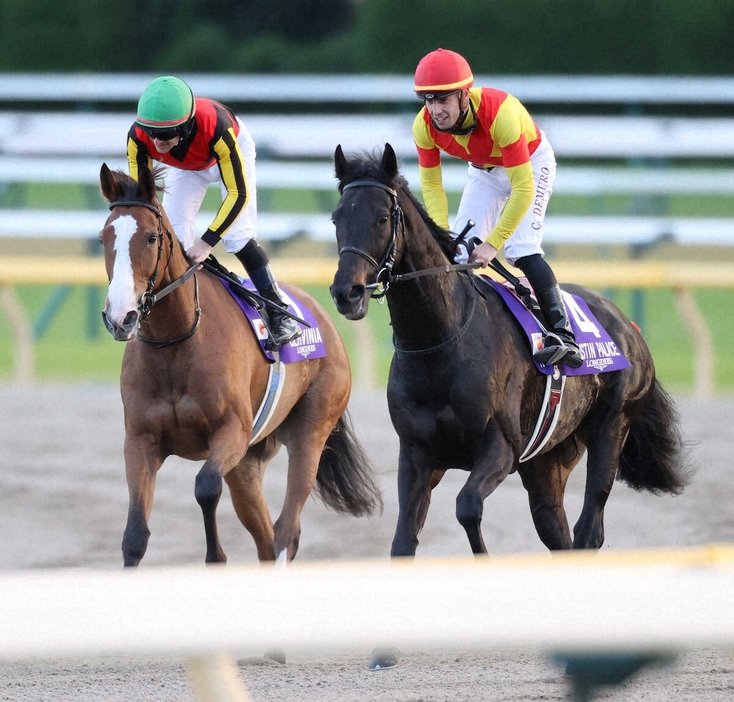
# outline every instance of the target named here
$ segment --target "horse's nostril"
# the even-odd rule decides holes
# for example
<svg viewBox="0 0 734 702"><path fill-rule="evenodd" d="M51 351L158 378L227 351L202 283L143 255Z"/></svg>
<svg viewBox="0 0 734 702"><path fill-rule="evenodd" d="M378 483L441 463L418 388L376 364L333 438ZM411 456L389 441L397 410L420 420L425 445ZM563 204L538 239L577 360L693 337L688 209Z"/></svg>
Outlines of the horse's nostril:
<svg viewBox="0 0 734 702"><path fill-rule="evenodd" d="M126 315L123 321L123 327L127 329L132 327L136 324L138 317L138 311L132 310Z"/></svg>
<svg viewBox="0 0 734 702"><path fill-rule="evenodd" d="M330 289L331 296L336 304L345 303L351 304L359 302L364 297L365 291L364 285L353 285L345 289L346 288L337 287L332 285Z"/></svg>
<svg viewBox="0 0 734 702"><path fill-rule="evenodd" d="M347 298L349 301L354 302L361 300L364 296L365 292L365 286L360 284L361 285L353 285L350 289Z"/></svg>

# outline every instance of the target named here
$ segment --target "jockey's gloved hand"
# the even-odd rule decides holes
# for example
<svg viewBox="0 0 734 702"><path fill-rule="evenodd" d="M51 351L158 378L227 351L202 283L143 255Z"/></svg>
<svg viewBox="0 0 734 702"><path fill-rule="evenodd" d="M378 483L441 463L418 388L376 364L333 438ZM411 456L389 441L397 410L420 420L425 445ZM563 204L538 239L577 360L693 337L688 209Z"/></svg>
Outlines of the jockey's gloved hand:
<svg viewBox="0 0 734 702"><path fill-rule="evenodd" d="M468 237L460 242L457 246L454 257L454 262L460 264L464 264L468 263L468 259L475 247L482 243L481 239L477 237Z"/></svg>

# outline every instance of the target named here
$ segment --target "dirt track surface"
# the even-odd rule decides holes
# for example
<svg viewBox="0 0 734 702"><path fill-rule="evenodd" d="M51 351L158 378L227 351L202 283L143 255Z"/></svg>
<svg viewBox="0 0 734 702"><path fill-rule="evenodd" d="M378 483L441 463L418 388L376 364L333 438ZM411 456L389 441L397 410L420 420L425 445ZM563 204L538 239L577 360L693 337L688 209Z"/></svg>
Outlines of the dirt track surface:
<svg viewBox="0 0 734 702"><path fill-rule="evenodd" d="M58 386L23 389L0 385L0 531L5 555L0 569L79 568L120 569L120 544L126 516L127 497L122 456L122 410L117 388L105 386ZM422 651L404 651L400 667L380 672L367 671L368 650L363 655L329 656L290 654L286 665L258 659L239 660L239 673L255 702L287 701L363 702L367 700L406 702L456 700L569 700L570 688L562 667L548 657L529 651L481 653L451 650L440 656ZM606 549L677 547L734 542L734 482L731 478L733 398L702 401L678 397L686 439L695 442L691 453L699 470L692 484L681 497L656 497L616 484L606 509ZM98 658L88 660L0 665L0 700L100 702L193 702L194 696L181 661ZM377 470L386 501L383 515L364 519L339 516L310 499L304 514L299 559L388 558L397 511L395 492L397 441L388 419L384 393L356 394L350 407L354 425ZM200 464L170 458L159 473L148 552L141 567L202 562L204 553L203 525L193 494L194 477ZM731 651L705 650L687 652L669 665L647 668L619 688L602 690L594 699L627 701L730 700L734 695L734 666ZM485 503L484 536L492 553L544 552L531 523L525 494L517 475L510 476ZM454 517L454 500L465 476L449 473L435 492L417 557L468 554L467 539ZM219 510L222 543L230 562L255 562L253 542L237 521L226 495ZM283 500L284 456L279 456L268 471L265 488L275 517ZM569 484L567 507L572 522L580 509L584 469L578 467Z"/></svg>

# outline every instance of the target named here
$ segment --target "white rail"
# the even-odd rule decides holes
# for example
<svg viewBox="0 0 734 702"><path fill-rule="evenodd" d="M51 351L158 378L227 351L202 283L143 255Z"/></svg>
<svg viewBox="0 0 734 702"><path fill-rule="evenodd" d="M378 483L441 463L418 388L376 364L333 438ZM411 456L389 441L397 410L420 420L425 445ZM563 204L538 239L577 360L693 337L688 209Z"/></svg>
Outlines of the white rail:
<svg viewBox="0 0 734 702"><path fill-rule="evenodd" d="M686 168L682 167L606 166L574 166L564 164L558 169L553 193L565 195L642 194L648 195L695 194L734 195L734 169L727 167ZM127 170L127 160L118 156L108 158L89 156L28 156L18 157L0 155L0 183L66 183L98 186L100 166L104 160L111 169ZM261 159L257 166L258 189L291 189L318 190L336 193L336 180L332 161L280 161ZM443 165L444 185L449 192L462 192L468 167L464 164L447 160ZM400 169L410 183L419 193L419 179L417 165L406 161Z"/></svg>
<svg viewBox="0 0 734 702"><path fill-rule="evenodd" d="M592 158L619 159L664 158L725 159L734 157L734 119L637 116L565 116L536 114L535 119L548 135L558 158ZM296 159L311 158L332 159L337 143L348 151L382 149L387 141L391 143L400 158L413 160L416 156L411 129L416 110L404 114L360 115L349 114L293 115L250 114L242 116L262 156ZM124 153L126 136L134 117L132 109L129 113L19 112L0 112L0 154L15 156L36 156L45 155L117 157Z"/></svg>
<svg viewBox="0 0 734 702"><path fill-rule="evenodd" d="M734 104L734 78L728 76L714 77L599 75L558 75L538 76L516 75L476 75L476 85L490 85L512 93L526 102L560 104ZM278 103L293 102L312 103L411 103L413 99L413 76L402 74L318 75L228 74L184 73L180 76L189 83L195 92L226 101ZM0 74L0 95L4 101L28 101L74 103L136 102L144 87L159 74L39 73Z"/></svg>
<svg viewBox="0 0 734 702"><path fill-rule="evenodd" d="M550 653L672 653L706 647L734 648L734 548L710 546L678 552L564 553L554 555L389 561L295 563L286 567L242 566L141 569L133 572L59 571L0 574L0 661L35 660L106 655L175 656L196 663L197 671L221 664L222 656L259 654L264 650L351 652L367 653L379 642L389 642L398 648L442 651L449 647L473 650L523 648ZM215 699L245 699L244 688L231 686L228 694ZM379 607L369 607L377 587L383 594Z"/></svg>

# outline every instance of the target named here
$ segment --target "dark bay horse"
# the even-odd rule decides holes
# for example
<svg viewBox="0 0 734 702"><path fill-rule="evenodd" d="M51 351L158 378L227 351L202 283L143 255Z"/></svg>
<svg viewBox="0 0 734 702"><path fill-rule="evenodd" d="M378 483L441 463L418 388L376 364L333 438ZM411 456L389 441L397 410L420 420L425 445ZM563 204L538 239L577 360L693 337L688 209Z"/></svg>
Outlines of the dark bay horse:
<svg viewBox="0 0 734 702"><path fill-rule="evenodd" d="M560 417L547 444L537 456L521 463L519 459L530 438L544 397L545 377L535 369L524 333L494 290L479 296L470 273L453 271L413 276L415 272L447 268L452 262L455 245L448 232L434 225L399 173L396 155L388 143L382 155L346 158L340 146L336 148L335 165L341 197L333 214L340 259L330 292L341 315L357 321L366 315L371 295L385 293L391 320L395 348L387 388L389 412L400 442L398 473L399 516L391 551L393 556L414 556L433 491L449 467L468 471L468 479L456 499L456 515L475 554L487 553L481 530L484 501L509 474L518 470L529 497L530 509L538 536L549 549L600 548L604 539L603 511L616 476L636 489L678 494L687 482L687 468L676 408L656 378L652 356L640 333L612 302L591 289L567 284L564 289L581 296L632 365L625 370L567 378ZM564 492L569 475L586 451L588 455L584 503L572 537L564 508Z"/></svg>
<svg viewBox="0 0 734 702"><path fill-rule="evenodd" d="M368 462L352 431L346 409L351 390L351 370L343 342L326 312L307 293L285 285L314 315L326 346L326 356L287 364L278 402L253 441L253 420L269 385L269 364L236 301L211 273L190 266L158 199L154 173L142 168L138 182L103 165L100 173L101 191L112 210L100 234L110 283L103 316L113 338L127 342L121 369L121 389L125 421L124 453L129 494L129 513L121 548L126 566L138 565L146 550L156 474L169 455L205 461L195 480L195 497L202 509L206 539L206 562L226 561L217 533L216 510L225 480L237 515L254 539L260 561L293 559L299 546L301 510L314 485L327 506L357 516L370 513L382 503ZM282 510L274 525L261 489L264 469L283 444L288 450L287 488Z"/></svg>

